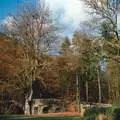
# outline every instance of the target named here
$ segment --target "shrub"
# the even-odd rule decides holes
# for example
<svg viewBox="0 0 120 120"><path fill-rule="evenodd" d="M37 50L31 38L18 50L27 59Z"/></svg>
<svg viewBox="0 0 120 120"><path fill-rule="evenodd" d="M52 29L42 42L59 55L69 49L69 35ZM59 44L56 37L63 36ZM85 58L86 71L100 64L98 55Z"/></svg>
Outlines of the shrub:
<svg viewBox="0 0 120 120"><path fill-rule="evenodd" d="M92 116L85 117L85 119L83 120L96 120L96 117L94 115Z"/></svg>
<svg viewBox="0 0 120 120"><path fill-rule="evenodd" d="M113 119L111 120L120 120L120 107L112 107L110 108L90 108L86 110L84 114L85 118L85 120L95 120L95 116L98 116L99 114L103 114L107 116L109 116L108 120L111 118Z"/></svg>
<svg viewBox="0 0 120 120"><path fill-rule="evenodd" d="M120 109L120 104L112 104L112 107L117 107L118 108L119 107Z"/></svg>
<svg viewBox="0 0 120 120"><path fill-rule="evenodd" d="M108 109L106 114L107 116L111 116L112 120L120 120L120 104L112 104L112 107Z"/></svg>
<svg viewBox="0 0 120 120"><path fill-rule="evenodd" d="M106 113L109 108L90 108L85 111L84 116L96 116L100 114L106 114Z"/></svg>
<svg viewBox="0 0 120 120"><path fill-rule="evenodd" d="M99 114L96 119L97 120L111 120L111 118L106 115L102 114Z"/></svg>
<svg viewBox="0 0 120 120"><path fill-rule="evenodd" d="M113 120L120 120L120 108L115 108L114 107L110 108L107 112L107 115L110 115L111 116Z"/></svg>
<svg viewBox="0 0 120 120"><path fill-rule="evenodd" d="M120 120L120 108L115 108L113 114L114 120Z"/></svg>

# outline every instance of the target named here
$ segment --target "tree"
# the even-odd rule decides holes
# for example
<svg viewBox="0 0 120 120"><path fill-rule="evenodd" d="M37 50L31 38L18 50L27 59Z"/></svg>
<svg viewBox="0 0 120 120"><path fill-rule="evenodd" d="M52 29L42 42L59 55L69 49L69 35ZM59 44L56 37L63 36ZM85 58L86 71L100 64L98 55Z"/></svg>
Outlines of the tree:
<svg viewBox="0 0 120 120"><path fill-rule="evenodd" d="M93 14L94 18L97 17L99 19L101 19L96 23L99 24L101 29L103 42L105 43L105 45L111 46L112 49L112 46L115 46L120 44L119 41L119 30L118 25L119 17L120 1L118 0L102 0L104 1L98 0L86 0L84 1L85 3L91 11L90 13ZM119 56L119 53L120 49L118 48L117 47L118 50L117 51Z"/></svg>
<svg viewBox="0 0 120 120"><path fill-rule="evenodd" d="M79 72L80 72L82 76L84 76L86 88L86 102L88 102L88 91L89 93L88 89L88 85L90 78L89 79L90 73L89 75L90 71L91 57L92 54L90 53L92 52L91 45L92 41L85 33L79 32L75 32L74 37L72 43L73 41L73 45L74 53L78 55L79 57L79 61L80 63L78 64L81 64L81 68L78 69L80 69Z"/></svg>
<svg viewBox="0 0 120 120"><path fill-rule="evenodd" d="M20 63L24 63L23 60L23 52L21 48L18 44L14 43L12 38L2 33L0 35L0 52L1 50L0 59L0 97L2 102L0 106L1 106L0 110L1 114L3 114L8 111L10 107L7 106L6 100L8 101L12 99L14 95L15 94L11 94L16 92L15 91L22 89L20 87L20 80L19 82L16 78L17 74L19 74L21 71L21 67L22 69L23 65L25 65Z"/></svg>
<svg viewBox="0 0 120 120"><path fill-rule="evenodd" d="M77 100L76 100L78 108L80 107L78 106L80 102L77 101L81 100L79 98L79 90L78 88L76 92L76 86L79 86L77 85L76 84L76 70L77 72L78 67L80 67L79 60L77 56L73 54L72 48L72 44L67 36L63 42L62 41L61 50L61 56L59 60L59 65L57 66L60 66L60 70L59 72L61 84L62 94L62 100L64 105L64 99L65 99L70 102L76 99L74 98L77 98ZM77 81L78 81L80 80L77 79ZM80 83L77 82L78 84ZM77 92L77 97L76 95Z"/></svg>
<svg viewBox="0 0 120 120"><path fill-rule="evenodd" d="M16 44L12 41L11 37L4 35L6 34L1 34L0 37L0 48L1 52L0 57L0 76L1 84L3 83L1 82L6 83L12 83L12 80L10 79L14 79L15 75L19 73L21 68L22 68L22 66L21 61L23 57L23 55L21 47L17 44ZM15 84L12 85L14 86L16 84L14 80L14 82ZM9 78L10 80L10 81L8 80ZM13 88L12 88L13 90L15 89Z"/></svg>
<svg viewBox="0 0 120 120"><path fill-rule="evenodd" d="M119 36L118 23L118 18L119 12L120 6L119 8L120 4L120 1L118 0L84 0L85 4L90 8L92 12L90 12L103 20L107 21L109 24L109 26L108 26L111 32L113 32L116 37L116 40L119 40Z"/></svg>
<svg viewBox="0 0 120 120"><path fill-rule="evenodd" d="M119 64L118 58L120 49L119 44L120 46L119 39L119 32L118 23L119 17L120 1L118 0L84 0L85 4L91 9L91 14L93 14L94 18L96 17L100 19L100 20L96 23L100 25L101 35L102 33L102 38L99 38L103 43L102 42L105 55L107 61L106 62L108 65L106 68L106 71L110 70L110 71L115 69L116 68L120 66L117 66L115 67L116 64ZM118 79L117 78L113 75L111 75L115 77L116 78L112 78L110 83L109 79L108 81L108 85L110 89L110 84L112 85L111 82L118 84L114 80ZM111 62L113 66L113 67L107 67L110 65L111 66ZM118 92L114 94L117 94L118 96ZM115 74L114 71L113 73ZM113 88L114 90L114 85ZM118 89L117 91L119 91Z"/></svg>
<svg viewBox="0 0 120 120"><path fill-rule="evenodd" d="M24 68L22 70L18 75L18 77L21 82L24 86L23 91L25 99L25 103L24 110L25 114L32 114L32 111L30 110L31 106L29 106L29 102L30 104L32 100L32 96L33 92L32 87L33 81L35 81L39 75L39 79L41 80L39 74L43 71L46 66L41 62L43 58L43 54L47 52L50 45L55 39L57 35L57 31L59 31L60 30L53 19L53 17L49 9L46 5L44 1L40 1L40 4L36 6L28 5L20 7L15 15L12 15L13 20L12 27L12 32L9 33L16 41L21 47L24 53L24 60L26 64Z"/></svg>
<svg viewBox="0 0 120 120"><path fill-rule="evenodd" d="M62 41L61 49L61 53L64 55L66 55L70 53L70 43L71 45L69 38L67 37L66 36L63 42Z"/></svg>
<svg viewBox="0 0 120 120"><path fill-rule="evenodd" d="M101 43L101 41L95 37L88 35L84 32L75 32L72 43L73 47L74 55L75 53L78 57L79 55L79 64L82 66L77 68L82 77L81 82L81 84L83 84L81 87L84 85L85 87L85 91L86 95L85 97L87 102L89 101L89 97L91 97L91 93L89 92L90 88L95 87L91 85L93 84L91 83L97 84L98 93L99 99L98 99L100 103L102 100L102 83L101 79L102 79L100 72L101 74L102 68L101 70L102 65L100 64L104 59L104 51L102 50L103 46ZM92 98L94 97L96 96L92 96ZM83 80L83 83L82 82Z"/></svg>

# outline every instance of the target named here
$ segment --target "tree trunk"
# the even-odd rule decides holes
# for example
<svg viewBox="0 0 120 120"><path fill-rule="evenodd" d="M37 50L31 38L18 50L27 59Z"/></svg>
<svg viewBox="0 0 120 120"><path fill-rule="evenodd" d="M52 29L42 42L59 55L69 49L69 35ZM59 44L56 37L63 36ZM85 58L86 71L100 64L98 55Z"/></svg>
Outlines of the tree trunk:
<svg viewBox="0 0 120 120"><path fill-rule="evenodd" d="M88 102L88 81L86 81L86 102Z"/></svg>
<svg viewBox="0 0 120 120"><path fill-rule="evenodd" d="M77 112L80 112L80 95L79 82L79 78L77 74L76 77L76 100L77 108Z"/></svg>
<svg viewBox="0 0 120 120"><path fill-rule="evenodd" d="M28 115L29 113L30 115L29 108L29 102L28 95L26 95L25 98L24 110L24 114Z"/></svg>
<svg viewBox="0 0 120 120"><path fill-rule="evenodd" d="M64 112L64 89L62 87L61 96L61 102L62 104L61 103L62 112Z"/></svg>
<svg viewBox="0 0 120 120"><path fill-rule="evenodd" d="M100 69L99 68L97 69L98 75L98 85L99 97L99 102L100 104L102 99L101 92L101 88L100 75Z"/></svg>
<svg viewBox="0 0 120 120"><path fill-rule="evenodd" d="M26 115L32 114L32 98L33 92L32 87L29 94L28 92L25 96L25 102L24 106L25 104L24 109L24 114L28 114Z"/></svg>
<svg viewBox="0 0 120 120"><path fill-rule="evenodd" d="M29 101L29 109L31 115L32 113L32 101L33 89L30 90Z"/></svg>
<svg viewBox="0 0 120 120"><path fill-rule="evenodd" d="M3 108L4 100L4 94L2 89L1 100L2 103L1 108L1 112L3 115L4 111L4 106Z"/></svg>
<svg viewBox="0 0 120 120"><path fill-rule="evenodd" d="M109 80L108 83L108 98L110 103L112 101L111 96L111 86Z"/></svg>

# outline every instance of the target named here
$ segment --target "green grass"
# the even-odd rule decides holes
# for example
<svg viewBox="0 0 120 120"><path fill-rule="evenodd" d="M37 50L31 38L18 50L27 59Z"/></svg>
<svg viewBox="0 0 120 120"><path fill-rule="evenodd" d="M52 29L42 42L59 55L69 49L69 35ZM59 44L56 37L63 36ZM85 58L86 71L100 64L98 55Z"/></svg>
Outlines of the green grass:
<svg viewBox="0 0 120 120"><path fill-rule="evenodd" d="M7 116L5 117L1 117L0 120L86 120L84 118L76 117L55 117L57 118L53 117L55 118L50 117L52 118L41 118L43 117L39 118L34 118L20 117L11 116Z"/></svg>
<svg viewBox="0 0 120 120"><path fill-rule="evenodd" d="M24 119L18 118L20 119L17 118L15 119L7 119L10 120L82 120L84 119L76 118L28 118Z"/></svg>

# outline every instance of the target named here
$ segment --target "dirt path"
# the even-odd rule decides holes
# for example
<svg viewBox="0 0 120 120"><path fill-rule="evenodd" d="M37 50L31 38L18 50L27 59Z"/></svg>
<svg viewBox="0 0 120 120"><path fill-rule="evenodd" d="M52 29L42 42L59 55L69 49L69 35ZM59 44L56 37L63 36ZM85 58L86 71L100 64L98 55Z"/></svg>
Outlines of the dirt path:
<svg viewBox="0 0 120 120"><path fill-rule="evenodd" d="M23 117L76 117L80 116L80 113L76 112L64 112L60 113L50 113L46 114L34 115L26 115Z"/></svg>

